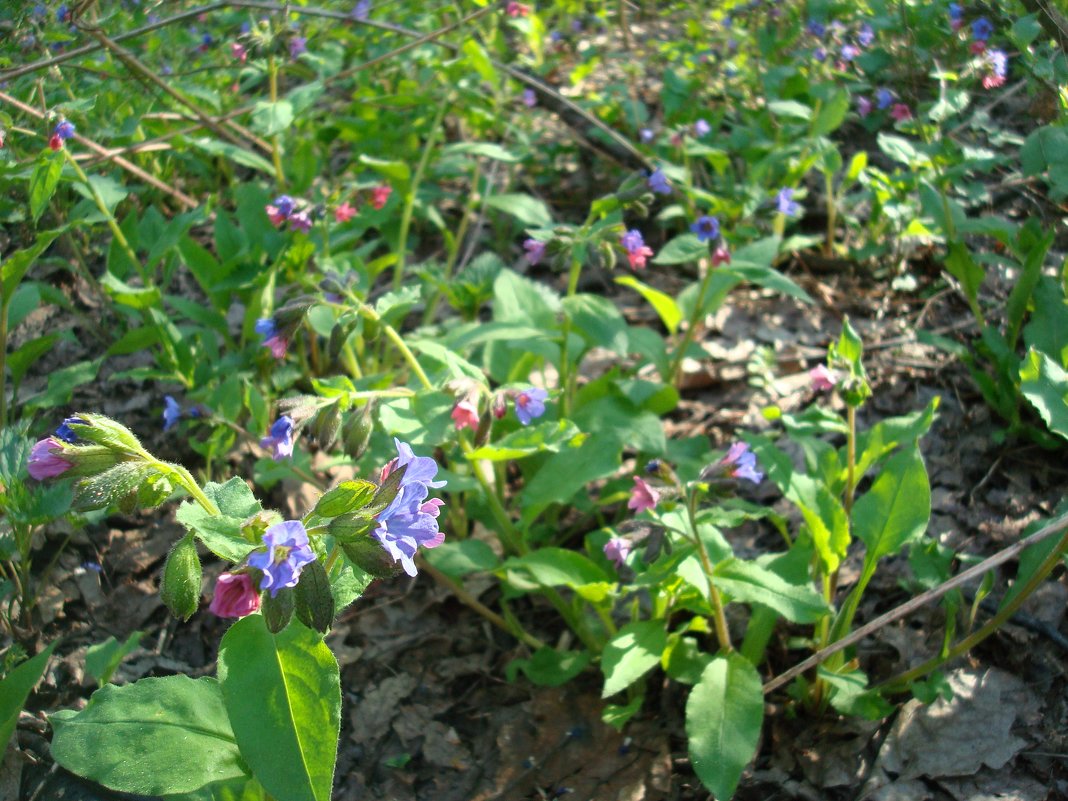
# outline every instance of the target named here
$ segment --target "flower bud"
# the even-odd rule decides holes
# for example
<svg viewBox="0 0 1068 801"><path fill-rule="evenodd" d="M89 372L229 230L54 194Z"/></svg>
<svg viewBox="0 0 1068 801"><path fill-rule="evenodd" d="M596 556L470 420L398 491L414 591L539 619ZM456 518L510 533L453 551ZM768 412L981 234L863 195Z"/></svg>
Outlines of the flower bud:
<svg viewBox="0 0 1068 801"><path fill-rule="evenodd" d="M342 428L343 446L346 453L354 460L359 459L367 448L373 429L373 401L369 400L362 411L350 413Z"/></svg>
<svg viewBox="0 0 1068 801"><path fill-rule="evenodd" d="M296 617L306 626L324 634L329 631L334 618L334 601L328 575L321 561L317 560L304 567L294 593Z"/></svg>
<svg viewBox="0 0 1068 801"><path fill-rule="evenodd" d="M183 621L187 621L198 608L201 590L202 570L193 535L188 534L177 542L170 552L165 563L160 588L161 599L174 616Z"/></svg>
<svg viewBox="0 0 1068 801"><path fill-rule="evenodd" d="M354 513L352 514L344 514L334 518L328 525L328 533L342 544L362 538L366 538L375 525L375 520L366 514Z"/></svg>
<svg viewBox="0 0 1068 801"><path fill-rule="evenodd" d="M273 597L270 593L264 593L261 608L265 623L269 631L274 634L281 632L289 623L293 616L295 605L294 589L290 587L283 587Z"/></svg>
<svg viewBox="0 0 1068 801"><path fill-rule="evenodd" d="M401 569L399 565L395 563L389 553L376 541L370 537L363 537L342 543L342 549L353 563L375 578L391 578L399 574Z"/></svg>
<svg viewBox="0 0 1068 801"><path fill-rule="evenodd" d="M340 408L338 403L333 403L319 410L312 421L310 427L310 432L321 448L325 450L330 448L336 440L341 423Z"/></svg>

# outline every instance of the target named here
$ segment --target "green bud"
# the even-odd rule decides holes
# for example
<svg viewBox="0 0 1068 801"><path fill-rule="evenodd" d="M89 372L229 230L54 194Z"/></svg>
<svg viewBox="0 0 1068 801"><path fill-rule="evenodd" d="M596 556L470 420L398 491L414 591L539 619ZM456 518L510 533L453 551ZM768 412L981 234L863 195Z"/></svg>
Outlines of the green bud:
<svg viewBox="0 0 1068 801"><path fill-rule="evenodd" d="M193 535L187 534L174 545L165 562L160 588L160 596L166 606L175 617L183 621L188 620L198 608L201 592L202 570Z"/></svg>
<svg viewBox="0 0 1068 801"><path fill-rule="evenodd" d="M269 592L264 593L261 608L265 623L269 631L274 634L281 632L289 623L293 616L295 605L295 594L293 588L285 587L280 589L273 598Z"/></svg>
<svg viewBox="0 0 1068 801"><path fill-rule="evenodd" d="M329 524L327 532L342 544L362 538L366 538L374 527L376 521L371 517L364 514L346 514L334 518Z"/></svg>
<svg viewBox="0 0 1068 801"><path fill-rule="evenodd" d="M309 309L317 302L309 296L303 296L294 299L277 309L273 315L279 329L295 330L303 320Z"/></svg>
<svg viewBox="0 0 1068 801"><path fill-rule="evenodd" d="M328 632L334 618L334 601L328 576L322 561L318 559L304 566L294 593L296 617L306 626L323 634Z"/></svg>
<svg viewBox="0 0 1068 801"><path fill-rule="evenodd" d="M359 459L367 448L373 429L373 400L369 400L360 413L350 413L342 429L343 449L353 460Z"/></svg>
<svg viewBox="0 0 1068 801"><path fill-rule="evenodd" d="M378 486L372 482L360 478L343 482L329 490L320 497L313 511L314 515L325 518L334 518L351 513L368 505L374 498L378 491Z"/></svg>
<svg viewBox="0 0 1068 801"><path fill-rule="evenodd" d="M333 403L321 409L313 419L310 426L310 432L321 448L325 450L330 448L336 440L339 431L341 419L339 403Z"/></svg>
<svg viewBox="0 0 1068 801"><path fill-rule="evenodd" d="M374 342L380 334L381 328L380 324L377 319L367 316L363 316L363 337L366 343Z"/></svg>
<svg viewBox="0 0 1068 801"><path fill-rule="evenodd" d="M400 568L380 544L375 540L369 537L362 537L349 542L342 543L342 549L352 562L375 578L391 578L399 574Z"/></svg>

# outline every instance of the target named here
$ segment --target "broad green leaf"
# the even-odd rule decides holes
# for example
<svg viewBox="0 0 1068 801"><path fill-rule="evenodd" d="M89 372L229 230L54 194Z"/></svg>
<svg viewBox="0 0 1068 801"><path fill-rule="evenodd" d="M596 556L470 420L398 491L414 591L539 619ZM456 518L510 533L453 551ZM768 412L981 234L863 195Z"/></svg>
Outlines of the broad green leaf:
<svg viewBox="0 0 1068 801"><path fill-rule="evenodd" d="M100 282L113 300L120 304L136 309L144 309L159 305L161 300L161 293L157 287L134 287L122 281L109 272L105 272Z"/></svg>
<svg viewBox="0 0 1068 801"><path fill-rule="evenodd" d="M909 140L896 135L880 132L877 137L878 147L890 158L907 166L913 167L928 163L930 159L915 148Z"/></svg>
<svg viewBox="0 0 1068 801"><path fill-rule="evenodd" d="M499 560L490 545L479 540L469 538L464 540L456 540L447 542L438 547L424 551L423 556L429 563L447 575L458 578L477 572L486 572L494 570L499 566Z"/></svg>
<svg viewBox="0 0 1068 801"><path fill-rule="evenodd" d="M791 622L802 623L814 623L831 612L830 608L820 594L812 586L790 584L775 573L754 563L731 558L718 562L714 569L715 585L728 593L736 600L764 605L773 609Z"/></svg>
<svg viewBox="0 0 1068 801"><path fill-rule="evenodd" d="M808 106L793 100L776 100L767 103L767 108L774 116L806 121L812 119L812 109Z"/></svg>
<svg viewBox="0 0 1068 801"><path fill-rule="evenodd" d="M283 132L292 124L294 117L294 110L292 104L284 99L273 103L264 101L256 103L251 119L253 129L264 136L272 136Z"/></svg>
<svg viewBox="0 0 1068 801"><path fill-rule="evenodd" d="M2 301L9 304L19 284L35 261L48 247L63 230L63 229L39 232L32 246L15 251L2 261Z"/></svg>
<svg viewBox="0 0 1068 801"><path fill-rule="evenodd" d="M966 245L958 241L949 243L949 253L945 259L944 264L948 272L959 281L969 305L979 318L977 298L978 291L985 278L985 272L982 266L975 261Z"/></svg>
<svg viewBox="0 0 1068 801"><path fill-rule="evenodd" d="M823 666L818 668L818 676L834 688L830 701L832 707L843 714L863 717L870 720L879 720L886 717L894 711L894 707L875 691L867 688L867 675L858 669L848 673L836 673Z"/></svg>
<svg viewBox="0 0 1068 801"><path fill-rule="evenodd" d="M561 300L551 288L520 275L506 268L496 278L493 285L494 295L493 316L497 323L517 323L522 325L548 329L555 329L557 313L563 308Z"/></svg>
<svg viewBox="0 0 1068 801"><path fill-rule="evenodd" d="M683 318L682 312L678 305L672 297L639 281L632 276L623 275L615 279L617 283L631 288L638 292L654 309L660 317L665 326L672 335L676 333L679 325Z"/></svg>
<svg viewBox="0 0 1068 801"><path fill-rule="evenodd" d="M34 169L30 177L29 191L30 209L34 222L38 220L51 199L59 182L65 158L64 152L55 152L43 156Z"/></svg>
<svg viewBox="0 0 1068 801"><path fill-rule="evenodd" d="M397 160L388 160L375 158L362 153L359 157L359 162L375 170L385 177L403 184L409 183L411 177L411 171L409 167L405 162Z"/></svg>
<svg viewBox="0 0 1068 801"><path fill-rule="evenodd" d="M486 202L487 206L510 215L514 217L524 225L529 227L544 228L551 226L553 222L551 213L544 202L529 195L516 193L508 193L489 197Z"/></svg>
<svg viewBox="0 0 1068 801"><path fill-rule="evenodd" d="M508 559L504 564L509 582L523 589L533 589L538 587L567 586L572 588L600 582L611 581L613 577L606 574L602 568L582 554L568 549L553 547L543 547L524 555Z"/></svg>
<svg viewBox="0 0 1068 801"><path fill-rule="evenodd" d="M118 791L155 796L192 792L208 784L240 778L248 775L227 716L219 683L214 678L193 679L180 675L146 678L126 686L107 685L94 693L87 708L79 712L63 711L50 717L55 733L51 747L54 759L66 769Z"/></svg>
<svg viewBox="0 0 1068 801"><path fill-rule="evenodd" d="M139 646L143 632L135 631L122 644L114 637L110 637L104 642L89 647L86 653L85 662L85 670L96 680L98 685L103 686L109 682L113 674L124 658Z"/></svg>
<svg viewBox="0 0 1068 801"><path fill-rule="evenodd" d="M545 422L521 428L511 433L494 443L483 446L467 455L468 460L510 461L546 451L556 452L577 437L581 436L581 431L571 421L562 420Z"/></svg>
<svg viewBox="0 0 1068 801"><path fill-rule="evenodd" d="M591 657L588 651L560 651L546 646L535 651L529 659L515 659L506 666L506 676L509 681L514 681L517 672L522 671L535 685L554 687L563 685L579 674L589 663Z"/></svg>
<svg viewBox="0 0 1068 801"><path fill-rule="evenodd" d="M507 163L514 163L520 161L519 157L497 144L482 142L461 142L448 145L442 149L444 155L459 154L480 156Z"/></svg>
<svg viewBox="0 0 1068 801"><path fill-rule="evenodd" d="M261 171L273 177L275 173L273 165L260 155L228 142L224 142L208 137L202 137L189 140L189 144L211 155L223 156L240 165Z"/></svg>
<svg viewBox="0 0 1068 801"><path fill-rule="evenodd" d="M1043 353L1031 348L1022 364L1020 374L1022 393L1035 409L1050 430L1068 440L1068 373L1059 365Z"/></svg>
<svg viewBox="0 0 1068 801"><path fill-rule="evenodd" d="M61 406L70 402L74 389L95 379L103 360L102 358L97 360L83 361L51 372L48 377L47 388L42 392L27 400L24 411L41 408L47 408Z"/></svg>
<svg viewBox="0 0 1068 801"><path fill-rule="evenodd" d="M95 202L94 192L109 211L113 213L118 204L128 196L129 192L122 183L109 176L92 174L88 176L91 189L80 181L72 184L74 191L88 200Z"/></svg>
<svg viewBox="0 0 1068 801"><path fill-rule="evenodd" d="M321 517L335 517L356 511L366 505L372 500L379 486L370 481L359 479L342 482L336 487L329 490L320 497L312 513Z"/></svg>
<svg viewBox="0 0 1068 801"><path fill-rule="evenodd" d="M836 90L831 94L830 98L823 102L813 122L811 133L814 136L826 136L839 128L845 119L850 107L850 94L844 90Z"/></svg>
<svg viewBox="0 0 1068 801"><path fill-rule="evenodd" d="M753 665L737 652L716 655L703 672L700 679L691 691L686 707L686 729L689 751L694 770L704 785L719 800L726 801L732 797L744 769L756 753L763 717L763 696L760 676Z"/></svg>
<svg viewBox="0 0 1068 801"><path fill-rule="evenodd" d="M599 440L602 448L613 440L622 446L628 446L644 453L656 455L664 453L667 445L662 423L657 415L638 407L625 398L612 395L608 395L584 404L571 416L581 430L591 435L591 439Z"/></svg>
<svg viewBox="0 0 1068 801"><path fill-rule="evenodd" d="M621 313L613 302L601 296L583 293L565 298L563 302L565 311L570 317L575 329L586 341L590 347L602 347L625 357L628 352L627 324Z"/></svg>
<svg viewBox="0 0 1068 801"><path fill-rule="evenodd" d="M667 634L663 620L634 621L622 627L614 637L605 645L601 658L601 667L605 677L602 698L606 698L628 687L660 663L661 657L667 645Z"/></svg>
<svg viewBox="0 0 1068 801"><path fill-rule="evenodd" d="M262 616L257 614L238 620L223 637L218 658L218 674L226 709L243 758L252 772L273 797L290 801L330 801L339 733L341 704L339 669L331 651L316 634L295 620L276 636L268 632Z"/></svg>
<svg viewBox="0 0 1068 801"><path fill-rule="evenodd" d="M16 727L19 715L30 693L43 674L52 653L59 641L54 639L43 651L12 669L0 682L0 745L6 748Z"/></svg>
<svg viewBox="0 0 1068 801"><path fill-rule="evenodd" d="M692 262L708 257L710 252L708 243L701 242L694 233L684 233L670 240L656 255L651 262L660 265L672 265Z"/></svg>
<svg viewBox="0 0 1068 801"><path fill-rule="evenodd" d="M917 447L911 447L901 451L890 458L870 489L855 502L852 515L855 533L866 545L865 563L872 564L883 557L897 553L902 547L922 536L926 529L931 514L931 495L927 472Z"/></svg>

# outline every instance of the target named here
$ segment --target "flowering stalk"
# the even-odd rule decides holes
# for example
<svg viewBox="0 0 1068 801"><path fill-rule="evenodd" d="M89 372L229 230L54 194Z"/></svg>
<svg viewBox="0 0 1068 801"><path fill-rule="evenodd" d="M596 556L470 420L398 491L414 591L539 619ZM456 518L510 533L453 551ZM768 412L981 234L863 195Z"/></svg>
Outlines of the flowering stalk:
<svg viewBox="0 0 1068 801"><path fill-rule="evenodd" d="M407 240L418 187L429 162L430 155L436 144L441 132L443 118L448 107L452 101L451 95L445 95L434 118L429 135L424 145L420 160L412 177L406 195L399 228L396 250L397 259L394 270L393 287L395 291L400 290L406 261Z"/></svg>
<svg viewBox="0 0 1068 801"><path fill-rule="evenodd" d="M713 567L705 545L699 534L696 517L697 491L691 491L687 500L686 509L692 535L709 589L709 595L713 608L713 620L716 637L721 649L727 653L733 650L728 627L721 598L715 585L713 577Z"/></svg>
<svg viewBox="0 0 1068 801"><path fill-rule="evenodd" d="M834 255L834 245L837 220L837 200L834 189L833 176L830 171L826 171L824 175L825 183L825 192L827 199L827 221L826 234L824 246L824 256L831 259Z"/></svg>
<svg viewBox="0 0 1068 801"><path fill-rule="evenodd" d="M281 149L280 140L280 134L275 133L271 139L271 149L273 165L276 173L276 182L280 191L284 191L285 185L285 176L280 153ZM278 100L278 83L277 79L278 67L274 57L272 53L268 58L269 91L271 105L276 104Z"/></svg>
<svg viewBox="0 0 1068 801"><path fill-rule="evenodd" d="M682 365L686 353L695 336L698 323L702 316L706 297L714 271L707 258L702 258L699 262L699 269L704 269L704 274L695 304L688 321L687 327L673 357L668 373L671 384L677 388L681 377Z"/></svg>
<svg viewBox="0 0 1068 801"><path fill-rule="evenodd" d="M569 314L565 310L563 324L563 338L561 348L561 357L559 373L562 393L561 398L561 417L566 418L570 416L575 380L575 376L571 368L568 347L572 322ZM567 293L566 297L570 298L576 294L582 267L582 259L577 257L573 253L569 275Z"/></svg>

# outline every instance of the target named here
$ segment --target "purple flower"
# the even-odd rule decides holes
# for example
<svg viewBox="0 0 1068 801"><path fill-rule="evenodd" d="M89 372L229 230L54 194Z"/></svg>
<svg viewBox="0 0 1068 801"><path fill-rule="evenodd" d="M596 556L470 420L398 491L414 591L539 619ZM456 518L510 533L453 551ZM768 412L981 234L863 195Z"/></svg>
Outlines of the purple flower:
<svg viewBox="0 0 1068 801"><path fill-rule="evenodd" d="M800 206L793 199L794 190L790 188L783 188L777 193L776 198L777 209L778 213L791 217L800 215Z"/></svg>
<svg viewBox="0 0 1068 801"><path fill-rule="evenodd" d="M639 515L642 511L655 508L660 499L660 494L658 490L649 484L641 477L635 476L633 478L635 486L632 490L631 496L627 504L628 509L632 510Z"/></svg>
<svg viewBox="0 0 1068 801"><path fill-rule="evenodd" d="M283 588L296 586L303 567L316 560L316 556L309 543L307 532L300 521L285 521L267 528L263 536L263 543L268 550L253 552L247 559L249 565L262 571L263 577L260 583L260 590L269 590L272 598Z"/></svg>
<svg viewBox="0 0 1068 801"><path fill-rule="evenodd" d="M417 575L414 557L419 547L433 548L444 542L444 533L439 530L437 520L443 502L439 499L426 500L430 488L438 488L445 485L446 481L433 481L439 467L433 458L416 456L409 445L395 438L398 456L383 468L381 475L383 481L396 469L405 468L397 494L389 505L377 517L378 527L372 533L395 562L399 562L410 577Z"/></svg>
<svg viewBox="0 0 1068 801"><path fill-rule="evenodd" d="M645 143L652 142L655 137L654 131L649 128L642 128L639 132L639 136L641 141Z"/></svg>
<svg viewBox="0 0 1068 801"><path fill-rule="evenodd" d="M165 395L164 398L165 407L163 413L163 431L166 432L176 425L181 416L181 408L177 401L170 395Z"/></svg>
<svg viewBox="0 0 1068 801"><path fill-rule="evenodd" d="M855 46L846 43L841 50L841 57L844 61L849 62L853 60L857 55L859 51Z"/></svg>
<svg viewBox="0 0 1068 801"><path fill-rule="evenodd" d="M280 195L271 204L283 218L289 218L294 212L296 205L295 199L288 195Z"/></svg>
<svg viewBox="0 0 1068 801"><path fill-rule="evenodd" d="M872 104L871 100L864 96L859 96L856 101L858 113L863 119L871 113L872 108Z"/></svg>
<svg viewBox="0 0 1068 801"><path fill-rule="evenodd" d="M362 21L367 19L369 15L371 4L370 0L360 0L356 4L352 12L352 17L357 20Z"/></svg>
<svg viewBox="0 0 1068 801"><path fill-rule="evenodd" d="M288 46L290 58L293 60L297 59L300 55L306 52L307 38L302 36L293 36L289 41Z"/></svg>
<svg viewBox="0 0 1068 801"><path fill-rule="evenodd" d="M537 103L537 98L534 90L530 88L525 88L522 94L522 103L529 108L534 107Z"/></svg>
<svg viewBox="0 0 1068 801"><path fill-rule="evenodd" d="M292 418L287 415L281 415L272 425L267 436L263 437L260 442L262 448L273 450L273 460L278 461L292 456L294 445L293 433L294 425Z"/></svg>
<svg viewBox="0 0 1068 801"><path fill-rule="evenodd" d="M67 120L63 120L57 124L54 130L54 136L55 136L62 140L67 140L73 137L76 131L74 124Z"/></svg>
<svg viewBox="0 0 1068 801"><path fill-rule="evenodd" d="M703 119L699 119L693 124L694 135L699 138L708 134L711 130L709 123Z"/></svg>
<svg viewBox="0 0 1068 801"><path fill-rule="evenodd" d="M691 232L697 235L699 241L704 242L717 239L720 234L720 228L718 220L714 216L705 215L698 218L690 227Z"/></svg>
<svg viewBox="0 0 1068 801"><path fill-rule="evenodd" d="M62 4L56 11L56 18L58 22L64 22L68 21L69 17L69 9L66 4Z"/></svg>
<svg viewBox="0 0 1068 801"><path fill-rule="evenodd" d="M974 40L983 41L987 41L994 30L993 26L986 17L981 17L972 22L972 32Z"/></svg>
<svg viewBox="0 0 1068 801"><path fill-rule="evenodd" d="M523 245L528 260L531 265L537 265L544 258L546 249L546 243L532 238L528 238Z"/></svg>
<svg viewBox="0 0 1068 801"><path fill-rule="evenodd" d="M641 232L636 229L631 229L622 235L621 239L621 243L625 250L629 252L634 252L639 250L645 245Z"/></svg>
<svg viewBox="0 0 1068 801"><path fill-rule="evenodd" d="M659 167L649 177L647 183L650 189L658 194L667 195L671 194L671 186L666 176Z"/></svg>
<svg viewBox="0 0 1068 801"><path fill-rule="evenodd" d="M750 451L747 442L736 442L730 448L726 456L721 459L717 466L725 471L728 477L748 480L756 484L760 483L763 478L763 473L756 469L756 455Z"/></svg>
<svg viewBox="0 0 1068 801"><path fill-rule="evenodd" d="M817 62L822 62L826 60L827 54L826 49L822 47L818 47L813 52L813 56Z"/></svg>
<svg viewBox="0 0 1068 801"><path fill-rule="evenodd" d="M877 109L884 110L888 108L892 105L894 99L894 95L892 91L884 87L877 90L875 94Z"/></svg>
<svg viewBox="0 0 1068 801"><path fill-rule="evenodd" d="M838 380L838 375L824 364L820 364L808 371L812 388L817 392L833 390Z"/></svg>
<svg viewBox="0 0 1068 801"><path fill-rule="evenodd" d="M545 401L549 395L545 389L535 387L516 393L514 400L516 415L522 425L529 425L532 420L543 415L545 411Z"/></svg>
<svg viewBox="0 0 1068 801"><path fill-rule="evenodd" d="M858 43L863 47L867 47L871 45L875 37L874 31L870 25L866 23L864 23L859 30L857 36Z"/></svg>
<svg viewBox="0 0 1068 801"><path fill-rule="evenodd" d="M61 457L63 450L63 443L54 437L50 437L38 441L32 448L27 463L28 474L37 481L58 476L73 467L73 463Z"/></svg>
<svg viewBox="0 0 1068 801"><path fill-rule="evenodd" d="M274 357L279 360L285 357L288 343L286 338L280 332L273 318L259 318L254 326L254 330L263 337L262 345L270 349Z"/></svg>
<svg viewBox="0 0 1068 801"><path fill-rule="evenodd" d="M88 425L87 421L77 417L71 417L65 419L61 425L55 431L53 435L70 444L74 444L78 441L78 436L70 427L71 424L80 425Z"/></svg>
<svg viewBox="0 0 1068 801"><path fill-rule="evenodd" d="M806 29L809 34L816 37L821 37L825 34L826 28L823 24L813 19L810 19L807 25Z"/></svg>
<svg viewBox="0 0 1068 801"><path fill-rule="evenodd" d="M948 9L952 30L957 31L963 26L963 9L959 3L951 2Z"/></svg>
<svg viewBox="0 0 1068 801"><path fill-rule="evenodd" d="M632 547L630 541L622 537L617 536L613 536L603 545L603 550L606 557L614 562L617 568L623 567Z"/></svg>
<svg viewBox="0 0 1068 801"><path fill-rule="evenodd" d="M303 209L293 213L289 218L289 223L291 230L299 231L305 233L310 230L312 223L310 216L307 210Z"/></svg>

